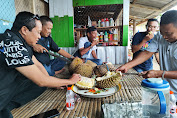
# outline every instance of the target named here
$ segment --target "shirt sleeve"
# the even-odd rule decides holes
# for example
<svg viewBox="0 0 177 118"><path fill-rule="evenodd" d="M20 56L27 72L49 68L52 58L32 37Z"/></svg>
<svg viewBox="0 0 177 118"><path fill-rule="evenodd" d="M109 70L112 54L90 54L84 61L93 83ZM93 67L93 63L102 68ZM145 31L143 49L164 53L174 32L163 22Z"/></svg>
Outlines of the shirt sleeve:
<svg viewBox="0 0 177 118"><path fill-rule="evenodd" d="M82 48L84 48L85 41L84 38L80 38L79 43L79 49Z"/></svg>
<svg viewBox="0 0 177 118"><path fill-rule="evenodd" d="M159 31L154 37L150 44L146 49L147 51L152 52L158 52L158 42L160 38L160 34L161 35Z"/></svg>
<svg viewBox="0 0 177 118"><path fill-rule="evenodd" d="M141 36L142 38L141 33L140 34L139 32L135 34L132 40L132 45L137 45L142 41Z"/></svg>
<svg viewBox="0 0 177 118"><path fill-rule="evenodd" d="M54 42L52 38L50 36L50 50L55 51L53 52L58 52L60 50L60 46L59 48L58 45Z"/></svg>
<svg viewBox="0 0 177 118"><path fill-rule="evenodd" d="M8 67L13 68L19 67L26 66L34 64L32 60L32 55L29 54L30 51L24 45L21 41L15 39L11 40L4 40L0 42L4 45L0 45L0 47L2 50L0 51L4 53L1 53L2 60L4 60L4 61Z"/></svg>

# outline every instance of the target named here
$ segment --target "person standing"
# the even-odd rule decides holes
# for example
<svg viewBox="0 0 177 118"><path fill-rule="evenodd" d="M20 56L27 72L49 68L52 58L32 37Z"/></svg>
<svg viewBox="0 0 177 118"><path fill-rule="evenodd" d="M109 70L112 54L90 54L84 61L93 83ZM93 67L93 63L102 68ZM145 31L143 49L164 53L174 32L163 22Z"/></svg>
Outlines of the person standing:
<svg viewBox="0 0 177 118"><path fill-rule="evenodd" d="M117 69L116 71L120 71L124 73L125 73L131 68L145 61L151 57L154 53L158 51L159 53L160 66L160 70L154 70L144 71L142 76L145 78L160 78L164 79L169 82L170 86L170 90L174 92L175 97L177 98L177 10L170 10L166 12L161 16L160 27L160 32L157 33L152 41L150 46L144 51L139 53L133 60L118 68Z"/></svg>
<svg viewBox="0 0 177 118"><path fill-rule="evenodd" d="M150 44L153 39L153 38L159 27L159 21L158 23L157 19L149 19L146 26L147 30L146 32L140 32L136 33L134 37L133 36L132 45L133 58L137 58L135 57L141 52L145 50ZM141 72L149 70L152 70L153 68L153 56L151 57L147 60L141 64L138 65L133 68L138 72ZM158 57L158 53L155 53L156 58Z"/></svg>

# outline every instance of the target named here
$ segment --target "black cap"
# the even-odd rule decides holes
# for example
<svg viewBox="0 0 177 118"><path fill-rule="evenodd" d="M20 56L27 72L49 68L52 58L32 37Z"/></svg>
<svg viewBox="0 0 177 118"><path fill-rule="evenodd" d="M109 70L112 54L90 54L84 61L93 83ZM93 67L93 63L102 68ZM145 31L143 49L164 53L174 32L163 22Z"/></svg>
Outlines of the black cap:
<svg viewBox="0 0 177 118"><path fill-rule="evenodd" d="M98 30L93 26L91 28L90 26L87 30L87 33L89 33L93 31L94 31Z"/></svg>

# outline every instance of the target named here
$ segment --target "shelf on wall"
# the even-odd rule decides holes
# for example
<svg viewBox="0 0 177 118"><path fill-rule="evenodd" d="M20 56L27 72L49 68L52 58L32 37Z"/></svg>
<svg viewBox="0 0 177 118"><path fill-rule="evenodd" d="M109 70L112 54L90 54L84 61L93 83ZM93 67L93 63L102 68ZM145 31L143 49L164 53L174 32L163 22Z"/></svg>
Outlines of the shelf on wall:
<svg viewBox="0 0 177 118"><path fill-rule="evenodd" d="M111 26L107 27L96 27L98 31L99 30L109 30L111 28L120 28L122 26ZM77 31L87 30L87 28L75 28L76 32Z"/></svg>

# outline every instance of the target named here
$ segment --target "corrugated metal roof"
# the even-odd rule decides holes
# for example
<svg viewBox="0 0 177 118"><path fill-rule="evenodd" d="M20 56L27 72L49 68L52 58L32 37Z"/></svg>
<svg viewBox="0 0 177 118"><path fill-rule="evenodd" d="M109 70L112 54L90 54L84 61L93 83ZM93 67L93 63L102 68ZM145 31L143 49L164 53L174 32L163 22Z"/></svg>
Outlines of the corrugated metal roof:
<svg viewBox="0 0 177 118"><path fill-rule="evenodd" d="M136 20L136 23L137 25L142 23L143 22L147 21L147 19L156 17L157 16L173 7L177 5L177 0L130 0L130 25L134 24L133 23L133 20Z"/></svg>

